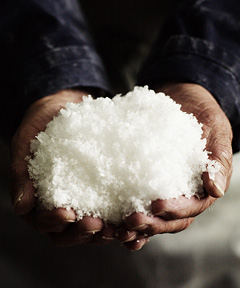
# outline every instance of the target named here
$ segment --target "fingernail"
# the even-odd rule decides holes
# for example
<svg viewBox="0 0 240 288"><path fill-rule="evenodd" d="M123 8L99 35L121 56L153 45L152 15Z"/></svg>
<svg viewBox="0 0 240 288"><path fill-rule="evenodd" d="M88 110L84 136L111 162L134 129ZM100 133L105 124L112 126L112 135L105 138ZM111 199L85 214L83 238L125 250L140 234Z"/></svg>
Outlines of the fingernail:
<svg viewBox="0 0 240 288"><path fill-rule="evenodd" d="M149 226L146 224L141 224L141 225L131 228L131 230L144 230L148 228Z"/></svg>
<svg viewBox="0 0 240 288"><path fill-rule="evenodd" d="M133 241L136 237L136 235L133 235L133 236L122 242L125 243Z"/></svg>
<svg viewBox="0 0 240 288"><path fill-rule="evenodd" d="M114 240L115 238L114 237L110 237L109 235L109 237L105 236L101 236L102 239L105 240Z"/></svg>
<svg viewBox="0 0 240 288"><path fill-rule="evenodd" d="M141 245L141 246L135 249L135 251L138 251L142 249L143 245ZM136 240L136 243L140 243L140 240Z"/></svg>
<svg viewBox="0 0 240 288"><path fill-rule="evenodd" d="M225 192L226 184L226 177L224 177L224 175L220 172L218 172L215 176L215 180L213 182L214 186L216 187L219 192L219 196L224 196Z"/></svg>
<svg viewBox="0 0 240 288"><path fill-rule="evenodd" d="M159 211L161 212L154 213L154 216L166 216L168 212L164 211Z"/></svg>
<svg viewBox="0 0 240 288"><path fill-rule="evenodd" d="M148 238L147 238L143 240L145 240L145 243L141 244L143 245L134 251L136 251L141 250L139 249L143 249L141 248L151 240ZM141 240L137 240L136 243L139 243L140 241Z"/></svg>
<svg viewBox="0 0 240 288"><path fill-rule="evenodd" d="M90 230L83 233L83 235L87 237L87 236L91 236L97 233L98 232L102 231L100 230Z"/></svg>
<svg viewBox="0 0 240 288"><path fill-rule="evenodd" d="M77 220L69 219L64 219L63 222L70 223L75 223L76 221Z"/></svg>
<svg viewBox="0 0 240 288"><path fill-rule="evenodd" d="M19 193L18 193L14 201L13 206L14 211L15 209L18 204L22 199L24 194L25 193L21 192ZM23 190L23 188L20 189Z"/></svg>
<svg viewBox="0 0 240 288"><path fill-rule="evenodd" d="M214 181L214 183L213 181L214 185L220 193L219 192L220 195L218 196L224 196L224 194L225 194L223 189L221 188L219 184Z"/></svg>

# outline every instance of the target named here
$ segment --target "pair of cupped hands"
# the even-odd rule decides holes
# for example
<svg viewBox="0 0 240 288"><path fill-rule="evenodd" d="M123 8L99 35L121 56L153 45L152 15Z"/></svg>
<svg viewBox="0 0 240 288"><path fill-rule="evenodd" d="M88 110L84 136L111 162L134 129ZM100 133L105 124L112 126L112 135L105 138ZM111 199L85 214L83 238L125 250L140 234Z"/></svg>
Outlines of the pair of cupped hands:
<svg viewBox="0 0 240 288"><path fill-rule="evenodd" d="M187 228L193 222L194 218L208 208L217 198L222 197L228 188L232 172L232 132L230 124L226 116L212 95L205 89L199 85L186 83L170 83L160 87L155 87L155 92L163 92L182 105L182 110L188 113L193 113L203 125L203 137L207 139L207 150L213 152L209 156L221 164L221 171L217 173L214 181L209 179L208 173L203 173L203 179L205 194L202 198L193 196L189 200L183 196L177 199L161 200L152 201L152 212L154 216L149 216L139 213L132 214L118 227L111 225L104 225L100 218L86 217L76 222L76 216L73 210L68 211L62 208L55 209L51 211L37 211L36 204L35 191L27 172L27 163L24 159L29 153L30 141L41 131L45 130L46 125L59 111L68 102L81 102L83 96L90 94L85 91L67 89L41 99L32 104L26 113L12 140L11 187L11 193L13 201L14 212L19 215L31 226L42 233L48 233L55 244L59 246L71 246L83 244L105 244L117 239L129 250L139 250L149 241L149 237L158 234L179 232Z"/></svg>

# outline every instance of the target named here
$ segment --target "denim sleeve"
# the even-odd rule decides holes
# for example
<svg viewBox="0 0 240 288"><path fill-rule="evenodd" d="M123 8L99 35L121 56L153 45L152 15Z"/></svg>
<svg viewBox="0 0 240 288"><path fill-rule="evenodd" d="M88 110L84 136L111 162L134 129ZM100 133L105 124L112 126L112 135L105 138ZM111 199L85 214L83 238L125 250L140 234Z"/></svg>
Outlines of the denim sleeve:
<svg viewBox="0 0 240 288"><path fill-rule="evenodd" d="M62 89L82 86L99 88L101 90L109 92L110 90L106 74L100 58L94 48L93 41L89 35L86 23L82 12L77 0L9 0L0 2L0 85L1 89L0 124L0 130L4 137L9 136L18 124L24 111L32 102L42 97L56 92Z"/></svg>
<svg viewBox="0 0 240 288"><path fill-rule="evenodd" d="M236 0L220 1L222 0L188 0L186 1L173 1L173 6L151 54L144 64L139 77L139 84L145 84L152 85L157 83L160 84L169 81L178 81L196 83L204 87L213 94L216 99L231 122L234 136L233 143L233 151L236 152L240 150L240 2Z"/></svg>

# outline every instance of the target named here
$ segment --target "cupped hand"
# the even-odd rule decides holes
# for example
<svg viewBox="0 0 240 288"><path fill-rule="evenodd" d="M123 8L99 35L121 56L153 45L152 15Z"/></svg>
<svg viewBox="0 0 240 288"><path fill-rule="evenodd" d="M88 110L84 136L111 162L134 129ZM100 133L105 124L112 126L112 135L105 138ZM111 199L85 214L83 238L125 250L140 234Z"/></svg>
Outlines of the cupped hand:
<svg viewBox="0 0 240 288"><path fill-rule="evenodd" d="M76 216L74 211L61 208L55 209L51 211L38 211L36 208L35 190L32 182L29 178L27 167L27 162L24 158L29 155L30 147L30 142L40 131L44 131L48 122L51 121L54 116L58 114L59 110L65 106L67 102L73 102L77 103L82 101L82 97L89 94L86 91L70 90L63 90L55 94L43 98L33 103L26 113L20 125L13 138L12 143L11 156L12 160L11 165L11 193L13 201L14 212L19 215L31 225L35 229L43 233L48 232L56 245L63 246L79 245L85 243L106 243L112 240L115 233L114 229L110 226L106 228L101 220L93 217L85 217L80 221L76 221Z"/></svg>
<svg viewBox="0 0 240 288"><path fill-rule="evenodd" d="M210 179L208 173L203 173L203 182L205 193L201 198L194 196L189 199L182 196L177 199L161 200L156 200L152 202L152 212L154 216L150 217L139 213L134 213L126 219L125 227L120 236L118 236L119 240L123 242L126 247L132 250L139 250L147 241L141 240L157 234L168 233L175 233L184 230L193 222L194 218L208 208L217 198L222 197L228 188L232 172L232 130L229 122L226 116L212 95L205 89L197 84L183 83L172 83L159 87L155 87L155 92L163 92L168 95L178 103L182 105L181 110L188 113L192 113L203 125L203 137L207 139L206 149L212 153L208 156L221 164L220 172L215 175L215 181ZM131 234L131 238L127 237Z"/></svg>

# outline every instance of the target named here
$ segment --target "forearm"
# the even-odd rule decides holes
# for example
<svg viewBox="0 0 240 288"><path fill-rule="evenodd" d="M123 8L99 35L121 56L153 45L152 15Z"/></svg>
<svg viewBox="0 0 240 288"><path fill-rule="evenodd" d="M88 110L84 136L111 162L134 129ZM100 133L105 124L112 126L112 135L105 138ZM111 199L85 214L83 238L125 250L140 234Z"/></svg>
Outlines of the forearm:
<svg viewBox="0 0 240 288"><path fill-rule="evenodd" d="M211 0L202 2L201 1L183 1L179 4L174 1L173 7L160 36L153 51L142 70L140 76L139 83L152 85L165 83L170 81L195 83L204 87L212 93L231 122L234 134L233 144L233 148L236 153L240 148L240 139L237 131L240 129L240 103L239 99L240 85L239 77L240 73L240 39L237 34L237 29L239 20L240 8L239 2L234 0L228 1L215 1Z"/></svg>
<svg viewBox="0 0 240 288"><path fill-rule="evenodd" d="M0 82L2 90L2 114L3 120L0 128L3 135L10 136L18 123L27 107L36 100L40 98L57 92L66 88L83 87L88 90L89 87L109 93L110 90L105 72L101 60L95 50L82 13L77 1L50 0L19 0L11 0L6 3L0 5L0 12L1 20L0 31L1 43L5 43L0 47L0 60L1 66L0 71L1 75Z"/></svg>

